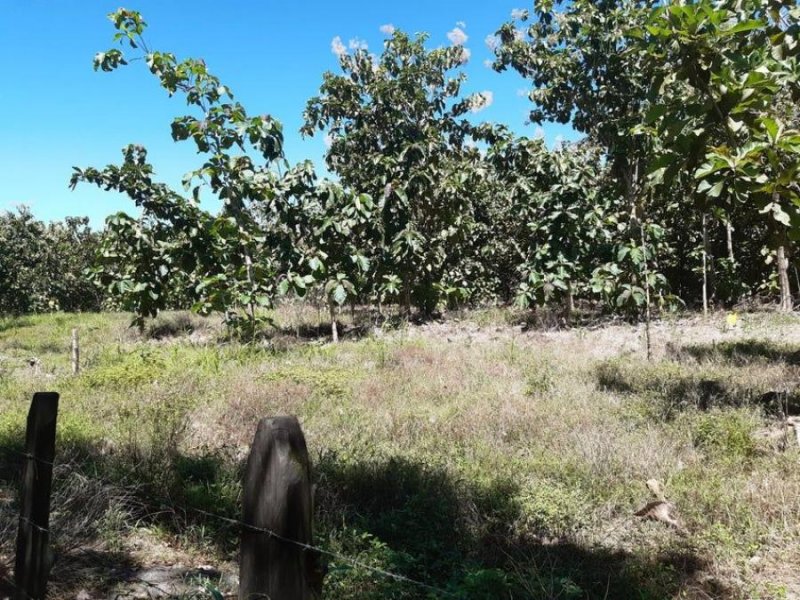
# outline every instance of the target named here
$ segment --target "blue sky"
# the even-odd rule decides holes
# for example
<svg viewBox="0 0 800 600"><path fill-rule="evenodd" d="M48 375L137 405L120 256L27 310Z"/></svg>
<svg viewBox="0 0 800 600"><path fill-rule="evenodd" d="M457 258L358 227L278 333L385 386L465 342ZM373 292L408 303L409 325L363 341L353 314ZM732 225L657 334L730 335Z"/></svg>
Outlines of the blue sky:
<svg viewBox="0 0 800 600"><path fill-rule="evenodd" d="M105 15L119 7L122 1L50 0L0 0L0 71L4 79L0 99L0 211L25 203L40 220L60 219L68 215L87 215L98 228L109 213L135 210L125 197L83 185L71 193L68 182L73 166L100 166L119 161L121 147L134 142L147 146L159 179L179 188L182 175L200 163L189 143L175 144L170 137L170 120L184 112L183 99L169 98L140 62L111 74L92 71L94 53L110 48L113 29ZM317 93L323 72L339 68L331 41L338 35L346 47L354 39L365 41L377 53L385 36L379 28L387 23L410 32L430 32L430 46L451 44L447 34L459 26L468 37L465 45L471 52L465 92L492 91L493 103L478 115L484 120L506 123L520 135L537 136L537 127L525 123L531 103L521 93L528 85L514 73L497 74L483 64L491 55L484 39L509 18L513 9L527 7L526 0L408 0L393 2L371 0L243 1L138 1L122 5L141 12L150 26L146 36L151 48L173 52L180 58L200 56L252 114L270 113L284 123L287 156L291 163L309 158L321 167L324 143L321 135L305 140L298 133L306 100ZM575 138L568 126L546 125L543 132L550 145L558 138Z"/></svg>

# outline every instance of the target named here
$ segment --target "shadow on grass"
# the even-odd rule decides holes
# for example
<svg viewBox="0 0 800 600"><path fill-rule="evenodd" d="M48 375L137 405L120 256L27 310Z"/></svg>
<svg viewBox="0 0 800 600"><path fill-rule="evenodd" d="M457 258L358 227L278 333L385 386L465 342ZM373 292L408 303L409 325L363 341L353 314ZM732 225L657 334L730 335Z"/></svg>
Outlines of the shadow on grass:
<svg viewBox="0 0 800 600"><path fill-rule="evenodd" d="M763 340L743 340L745 341L726 342L707 344L697 344L671 348L670 352L673 357L679 360L684 360L689 357L699 362L722 362L738 366L745 366L755 363L780 363L792 366L800 366L800 349L792 346Z"/></svg>
<svg viewBox="0 0 800 600"><path fill-rule="evenodd" d="M682 410L693 408L705 411L715 408L736 407L760 407L767 416L800 415L800 392L793 383L789 387L778 381L773 389L764 389L763 385L757 386L748 382L746 378L732 378L724 372L708 371L676 362L654 363L628 362L614 359L600 363L595 370L596 382L601 389L631 394L641 394L652 398L657 402L652 407L657 410L659 418L670 419Z"/></svg>
<svg viewBox="0 0 800 600"><path fill-rule="evenodd" d="M485 486L455 480L445 470L405 460L366 461L346 464L325 456L315 468L319 479L317 524L325 541L338 546L343 553L367 558L385 569L439 587L461 598L666 598L691 585L702 587L715 598L733 597L731 592L709 580L701 584L699 574L707 567L706 561L689 550L672 548L656 556L583 546L569 539L551 539L544 530L538 535L514 531L524 515L516 500L519 490L514 482L495 481ZM348 573L330 575L326 585L333 586L346 582L351 589L346 598L426 598L426 591L403 582L385 581L374 582L374 578Z"/></svg>
<svg viewBox="0 0 800 600"><path fill-rule="evenodd" d="M324 549L430 585L461 599L536 599L621 598L658 599L672 597L689 587L699 590L698 597L733 598L734 593L705 576L706 561L679 543L658 553L618 551L579 544L568 538L552 538L547 531L524 533L518 524L524 519L517 482L493 479L484 484L455 478L444 469L405 459L342 460L331 454L322 456L313 467L317 488L315 523L317 544ZM60 597L75 597L82 588L105 598L117 584L125 584L140 566L129 553L104 549L102 541L110 534L95 527L65 537L58 527L75 532L88 513L99 515L116 504L101 502L103 494L124 490L124 516L111 535L123 535L132 524L153 524L188 543L212 544L223 557L234 558L238 547L238 528L199 511L233 519L240 518L239 482L243 467L241 459L223 452L204 451L189 456L173 450L144 455L119 448L111 452L89 443L60 452L60 461L67 461L77 475L70 482L66 471L57 471L52 510L63 514L53 522L54 547L60 558L50 578ZM339 599L428 598L441 597L441 593L363 569L333 558L325 582L326 597ZM4 478L22 463L12 460L19 448L0 439L0 462ZM14 516L14 505L6 508L4 517ZM18 476L9 480L8 488L18 485Z"/></svg>

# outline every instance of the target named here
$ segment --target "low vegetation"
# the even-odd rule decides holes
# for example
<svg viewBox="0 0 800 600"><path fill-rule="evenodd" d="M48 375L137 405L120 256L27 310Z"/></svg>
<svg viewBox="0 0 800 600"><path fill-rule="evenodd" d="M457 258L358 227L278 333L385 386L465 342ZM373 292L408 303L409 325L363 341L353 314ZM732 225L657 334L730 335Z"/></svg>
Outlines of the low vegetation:
<svg viewBox="0 0 800 600"><path fill-rule="evenodd" d="M298 414L307 437L316 481L316 543L328 551L433 586L435 591L330 558L325 584L326 598L624 598L790 598L800 592L795 566L800 559L800 448L781 424L799 374L800 319L790 316L747 314L731 329L722 315L705 320L684 319L654 323L654 361L643 360L643 328L633 325L609 325L592 329L524 331L506 311L477 311L418 326L376 326L357 310L358 329L345 319L339 345L312 336L319 326L317 311L286 305L271 314L279 328L261 342L245 345L229 340L221 321L167 312L141 334L128 328L129 314L40 315L0 321L0 533L0 565L11 561L16 512L15 496L26 410L33 390L52 389L62 393L52 525L56 559L52 575L53 597L74 597L83 589L93 597L128 593L145 570L178 563L212 575L198 578L191 594L229 593L235 586L237 530L209 514L238 519L241 469L258 419L269 415ZM683 530L633 516L650 498L645 482L658 479ZM68 345L73 326L80 330L84 368L72 376Z"/></svg>

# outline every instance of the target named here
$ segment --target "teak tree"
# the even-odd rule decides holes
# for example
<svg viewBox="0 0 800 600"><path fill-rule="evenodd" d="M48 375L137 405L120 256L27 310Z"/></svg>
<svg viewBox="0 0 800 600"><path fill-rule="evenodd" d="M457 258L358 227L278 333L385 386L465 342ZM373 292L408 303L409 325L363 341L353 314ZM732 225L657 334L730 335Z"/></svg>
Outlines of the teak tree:
<svg viewBox="0 0 800 600"><path fill-rule="evenodd" d="M374 56L364 49L340 55L341 74L325 73L319 96L308 101L302 133L310 136L317 130L326 131L331 145L325 157L330 170L338 175L345 186L369 194L376 204L377 229L380 233L380 251L374 261L380 293L399 294L408 311L413 303L426 315L435 309L447 287L448 271L460 259L460 242L469 234L473 178L478 175L472 165L480 156L471 143L486 136L488 128L474 125L465 117L488 101L482 94L462 97L464 49L460 45L427 50L425 34L413 38L398 30L386 42L381 56Z"/></svg>

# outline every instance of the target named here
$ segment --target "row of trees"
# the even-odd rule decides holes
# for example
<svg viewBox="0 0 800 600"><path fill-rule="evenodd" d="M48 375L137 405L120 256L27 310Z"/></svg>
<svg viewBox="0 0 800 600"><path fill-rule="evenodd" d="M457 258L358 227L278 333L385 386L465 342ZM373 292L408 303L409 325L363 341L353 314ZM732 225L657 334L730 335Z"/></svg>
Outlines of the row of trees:
<svg viewBox="0 0 800 600"><path fill-rule="evenodd" d="M255 328L262 313L284 294L303 295L313 287L321 290L332 309L347 302L393 303L428 314L445 304L515 300L524 306L557 306L569 313L581 299L632 315L648 314L651 304L735 302L745 296L780 289L784 308L792 306L789 273L792 241L798 232L800 136L797 132L799 10L795 2L775 0L671 2L624 0L555 2L542 0L501 27L492 43L497 71L513 69L531 82L532 121L570 123L585 139L549 150L541 140L516 137L504 126L478 122L474 114L489 100L485 94L463 94L465 50L459 45L429 49L426 36L392 32L379 56L361 48L340 55L340 73L325 73L319 94L307 102L303 135L325 134L330 143L325 162L338 181L319 180L310 162L289 166L284 159L282 125L268 115L250 115L203 62L149 49L143 34L147 25L137 12L121 9L111 15L121 45L96 56L95 67L109 72L140 56L166 91L185 97L190 113L173 120L173 139L193 142L205 162L186 176L183 195L156 181L144 147L129 146L120 165L75 170L72 183L87 182L128 194L141 212L109 217L94 278L140 320L170 305L191 305L200 312L220 311ZM224 202L216 215L200 208L200 195L210 193Z"/></svg>
<svg viewBox="0 0 800 600"><path fill-rule="evenodd" d="M102 291L88 279L87 273L95 265L95 256L100 244L101 235L88 227L88 218L68 218L61 222L45 223L34 218L30 211L23 207L14 212L0 213L0 314L18 314L58 310L71 311L95 311L100 309L103 296Z"/></svg>

